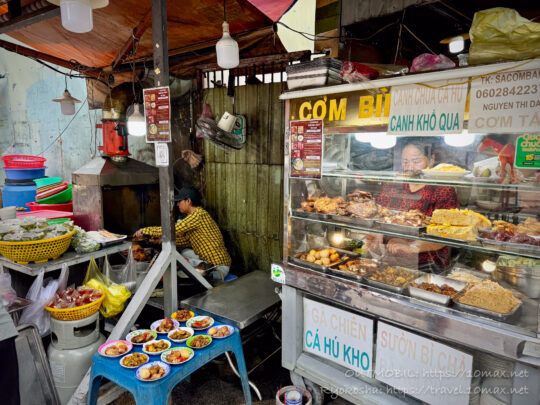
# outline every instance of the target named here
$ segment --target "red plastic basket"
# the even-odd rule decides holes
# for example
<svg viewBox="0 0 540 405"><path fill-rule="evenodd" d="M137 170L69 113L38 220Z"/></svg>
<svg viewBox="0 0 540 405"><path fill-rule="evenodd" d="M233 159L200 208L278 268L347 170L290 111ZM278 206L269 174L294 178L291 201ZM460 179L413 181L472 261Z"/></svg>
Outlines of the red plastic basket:
<svg viewBox="0 0 540 405"><path fill-rule="evenodd" d="M8 169L33 168L40 168L44 167L45 162L46 158L41 157L37 156L25 155L7 155L2 157L5 167L3 168Z"/></svg>

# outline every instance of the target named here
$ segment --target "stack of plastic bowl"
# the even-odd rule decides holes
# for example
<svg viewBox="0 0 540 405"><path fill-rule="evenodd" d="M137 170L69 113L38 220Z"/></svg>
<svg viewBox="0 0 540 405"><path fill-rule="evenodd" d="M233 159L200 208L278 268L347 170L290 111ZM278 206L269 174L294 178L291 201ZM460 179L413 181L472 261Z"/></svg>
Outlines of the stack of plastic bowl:
<svg viewBox="0 0 540 405"><path fill-rule="evenodd" d="M72 204L72 185L62 181L61 177L54 177L52 178L48 178L36 179L35 182L37 189L38 197L40 193L46 193L50 190L47 197L41 198L36 198L36 202L41 206L44 204L50 206L42 209L53 209L50 205ZM58 192L54 192L57 188ZM53 208L58 209L58 207Z"/></svg>
<svg viewBox="0 0 540 405"><path fill-rule="evenodd" d="M22 155L8 155L2 157L6 179L5 184L2 190L2 201L4 207L14 206L19 210L27 210L26 204L35 200L36 192L36 186L34 182L35 179L44 178L46 167L44 166L46 159L38 156Z"/></svg>

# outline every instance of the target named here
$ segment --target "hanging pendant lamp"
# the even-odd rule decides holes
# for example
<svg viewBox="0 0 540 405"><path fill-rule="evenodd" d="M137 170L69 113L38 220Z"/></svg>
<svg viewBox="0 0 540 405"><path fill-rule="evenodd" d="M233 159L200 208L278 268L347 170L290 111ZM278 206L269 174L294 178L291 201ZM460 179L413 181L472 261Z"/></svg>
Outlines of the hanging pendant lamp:
<svg viewBox="0 0 540 405"><path fill-rule="evenodd" d="M91 31L93 28L93 23L92 10L105 7L109 4L109 0L47 0L47 1L60 7L61 11L62 26L67 30L76 33L85 33Z"/></svg>
<svg viewBox="0 0 540 405"><path fill-rule="evenodd" d="M80 103L81 101L71 96L71 95L67 88L67 76L65 76L65 89L62 95L62 97L53 99L52 102L59 102L61 107L61 113L64 115L75 115L75 103Z"/></svg>
<svg viewBox="0 0 540 405"><path fill-rule="evenodd" d="M229 69L237 67L239 64L239 48L238 44L231 36L229 30L229 25L226 20L226 3L224 0L224 21L222 25L223 33L222 38L217 42L216 47L217 62L218 66L224 69Z"/></svg>

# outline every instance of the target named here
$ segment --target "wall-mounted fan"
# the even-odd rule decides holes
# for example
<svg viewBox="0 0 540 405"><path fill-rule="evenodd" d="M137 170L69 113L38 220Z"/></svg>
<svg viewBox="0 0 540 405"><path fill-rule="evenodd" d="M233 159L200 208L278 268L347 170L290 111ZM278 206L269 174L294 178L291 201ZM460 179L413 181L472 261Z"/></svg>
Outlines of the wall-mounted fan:
<svg viewBox="0 0 540 405"><path fill-rule="evenodd" d="M198 131L202 136L221 148L228 151L234 151L241 150L243 147L245 142L246 128L246 122L245 117L238 115L233 115L225 112L218 124L213 119L204 117L199 118L196 122L196 126Z"/></svg>

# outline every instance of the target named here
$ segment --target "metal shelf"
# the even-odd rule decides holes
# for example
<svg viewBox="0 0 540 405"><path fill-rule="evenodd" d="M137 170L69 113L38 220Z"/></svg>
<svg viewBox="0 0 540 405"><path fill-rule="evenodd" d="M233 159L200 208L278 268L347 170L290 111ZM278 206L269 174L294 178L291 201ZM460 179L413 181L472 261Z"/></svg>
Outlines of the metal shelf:
<svg viewBox="0 0 540 405"><path fill-rule="evenodd" d="M337 170L324 172L322 177L346 178L358 180L379 181L383 182L424 184L453 186L462 187L470 187L487 188L495 190L520 191L540 191L540 186L536 183L506 184L502 184L486 182L482 182L464 179L443 179L412 177L403 177L393 172L356 171L346 170Z"/></svg>
<svg viewBox="0 0 540 405"><path fill-rule="evenodd" d="M427 234L422 234L415 236L383 230L375 227L372 228L359 226L351 224L300 217L292 215L289 218L298 220L335 226L369 233L376 233L406 239L426 241L445 245L460 248L495 254L505 254L536 259L540 259L540 254L529 252L519 252L508 250L502 250L498 248L482 246L479 242L471 242L467 243L464 241L444 239L440 239Z"/></svg>
<svg viewBox="0 0 540 405"><path fill-rule="evenodd" d="M377 317L424 333L480 350L489 352L538 367L540 366L540 358L524 354L524 347L540 348L539 330L532 331L518 325L504 323L454 309L433 304L402 295L379 289L346 279L316 272L283 262L286 285L301 290L305 293L324 298L352 309L373 315ZM535 308L531 302L531 313ZM536 350L526 350L531 354ZM538 310L536 305L536 318Z"/></svg>

